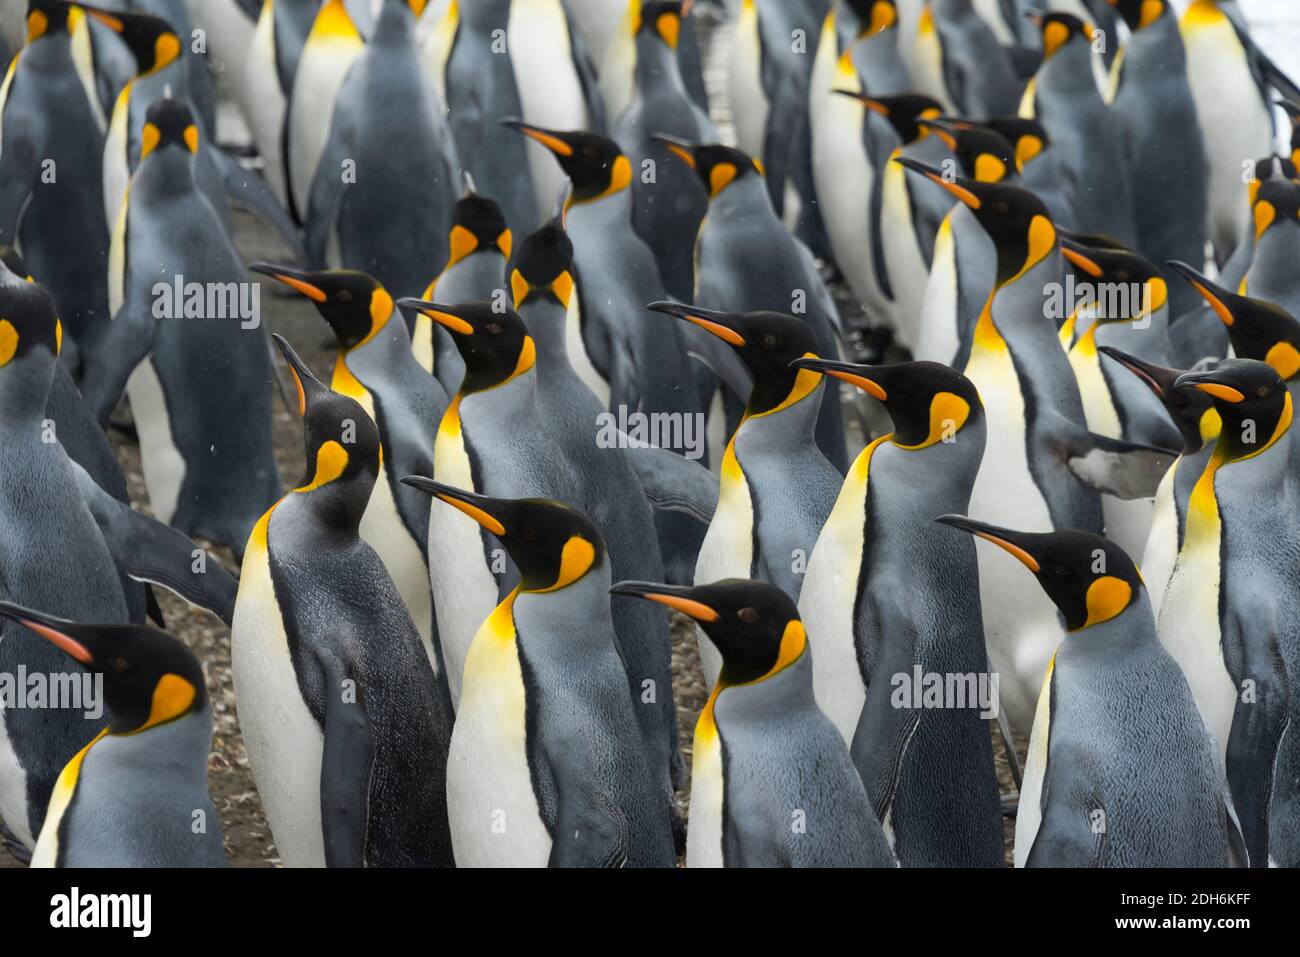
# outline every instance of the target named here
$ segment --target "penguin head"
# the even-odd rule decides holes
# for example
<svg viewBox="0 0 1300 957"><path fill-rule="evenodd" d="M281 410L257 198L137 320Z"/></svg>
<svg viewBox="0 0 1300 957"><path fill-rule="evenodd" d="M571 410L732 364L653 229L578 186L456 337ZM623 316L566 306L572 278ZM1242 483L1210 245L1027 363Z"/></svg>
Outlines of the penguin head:
<svg viewBox="0 0 1300 957"><path fill-rule="evenodd" d="M993 241L997 252L997 283L1001 285L1021 274L1048 256L1057 246L1057 233L1044 203L1033 192L1004 183L988 183L949 174L908 157L896 157L895 161L920 174L946 189L972 210L978 222Z"/></svg>
<svg viewBox="0 0 1300 957"><path fill-rule="evenodd" d="M1128 287L1138 286L1142 290L1139 296L1119 297L1118 301L1130 306L1123 315L1099 315L1096 323L1133 322L1149 317L1165 306L1168 300L1168 286L1160 271L1149 261L1121 246L1095 246L1082 241L1088 237L1060 233L1059 238L1062 254L1090 283L1122 285Z"/></svg>
<svg viewBox="0 0 1300 957"><path fill-rule="evenodd" d="M324 522L353 530L358 527L378 475L381 453L378 429L363 407L352 398L333 391L317 379L308 367L281 335L272 334L294 376L303 424L307 468L303 479L292 492L308 495Z"/></svg>
<svg viewBox="0 0 1300 957"><path fill-rule="evenodd" d="M655 134L652 138L662 142L675 155L692 168L703 183L711 199L715 198L734 182L750 175L761 177L765 174L760 163L740 150L718 144L698 145L664 134Z"/></svg>
<svg viewBox="0 0 1300 957"><path fill-rule="evenodd" d="M1001 182L1020 170L1015 150L1001 134L989 128L969 123L954 123L943 118L934 119L922 117L918 121L921 128L932 132L954 153L967 177L982 182Z"/></svg>
<svg viewBox="0 0 1300 957"><path fill-rule="evenodd" d="M919 122L923 120L932 120L943 114L942 105L936 100L924 94L904 93L899 95L874 97L858 91L835 89L834 93L858 100L869 110L886 119L897 133L903 144L910 144L929 133L930 129Z"/></svg>
<svg viewBox="0 0 1300 957"><path fill-rule="evenodd" d="M1037 158L1050 146L1051 140L1046 129L1039 120L1010 116L999 116L985 119L980 125L998 133L1013 145L1018 168L1023 169L1031 162Z"/></svg>
<svg viewBox="0 0 1300 957"><path fill-rule="evenodd" d="M142 162L152 155L161 153L170 147L174 147L189 155L197 154L201 134L189 108L184 102L168 97L161 97L150 104L146 112L145 122L142 128L140 158Z"/></svg>
<svg viewBox="0 0 1300 957"><path fill-rule="evenodd" d="M1262 184L1273 179L1288 180L1292 182L1300 182L1300 174L1293 159L1273 154L1255 161L1253 172L1248 185L1250 207L1253 211Z"/></svg>
<svg viewBox="0 0 1300 957"><path fill-rule="evenodd" d="M981 399L973 383L958 371L943 364L927 361L913 361L887 365L869 365L814 358L797 359L794 364L798 368L811 369L837 378L861 389L883 404L893 423L892 442L906 449L917 450L948 440L983 414Z"/></svg>
<svg viewBox="0 0 1300 957"><path fill-rule="evenodd" d="M1163 367L1136 357L1110 346L1098 346L1098 352L1105 354L1137 377L1161 402L1184 439L1183 454L1193 454L1218 437L1222 424L1218 413L1208 395L1197 390L1175 390L1174 384L1183 371Z"/></svg>
<svg viewBox="0 0 1300 957"><path fill-rule="evenodd" d="M1256 240L1261 240L1269 230L1284 223L1294 224L1300 220L1300 186L1290 180L1273 178L1259 183L1253 205L1253 211Z"/></svg>
<svg viewBox="0 0 1300 957"><path fill-rule="evenodd" d="M632 169L630 161L613 140L593 133L578 131L565 132L549 130L509 119L501 121L502 125L515 130L541 144L553 154L571 181L572 189L565 208L597 201L629 188L632 180Z"/></svg>
<svg viewBox="0 0 1300 957"><path fill-rule="evenodd" d="M1284 380L1290 380L1300 373L1300 323L1282 307L1270 301L1235 294L1216 284L1187 264L1175 261L1167 264L1187 279L1226 326L1236 357L1268 363Z"/></svg>
<svg viewBox="0 0 1300 957"><path fill-rule="evenodd" d="M1054 11L1030 13L1030 17L1039 27L1041 34L1044 64L1068 45L1076 41L1091 43L1095 34L1094 28L1088 23L1068 13Z"/></svg>
<svg viewBox="0 0 1300 957"><path fill-rule="evenodd" d="M938 517L936 521L984 539L1008 552L1034 574L1043 590L1061 612L1070 631L1076 632L1113 619L1132 606L1145 588L1134 562L1119 546L1101 536L1075 531L1028 533L994 526L959 515L949 514Z"/></svg>
<svg viewBox="0 0 1300 957"><path fill-rule="evenodd" d="M1285 383L1274 369L1266 363L1250 359L1222 359L1213 369L1183 373L1173 384L1177 390L1197 390L1209 396L1222 420L1216 455L1221 453L1229 461L1258 455L1274 444L1289 430L1293 414L1292 401Z"/></svg>
<svg viewBox="0 0 1300 957"><path fill-rule="evenodd" d="M726 579L709 584L690 587L639 581L620 581L610 589L611 593L649 600L683 613L698 622L722 656L722 668L717 681L720 687L754 683L776 675L803 656L807 646L807 637L794 601L781 589L766 583L741 579Z"/></svg>
<svg viewBox="0 0 1300 957"><path fill-rule="evenodd" d="M1116 10L1123 19L1131 31L1135 32L1151 25L1168 12L1168 6L1166 0L1108 0L1110 6Z"/></svg>
<svg viewBox="0 0 1300 957"><path fill-rule="evenodd" d="M526 303L537 299L554 301L565 308L569 306L575 288L572 243L559 222L552 222L544 225L524 239L520 246L510 278L515 307L519 309Z"/></svg>
<svg viewBox="0 0 1300 957"><path fill-rule="evenodd" d="M857 19L860 25L859 39L896 28L898 23L898 13L896 0L847 0L848 9Z"/></svg>
<svg viewBox="0 0 1300 957"><path fill-rule="evenodd" d="M369 339L387 324L394 311L394 301L381 283L366 273L350 270L303 271L276 264L260 262L249 265L251 270L271 277L291 288L313 302L321 316L327 321L335 333L340 351L347 352Z"/></svg>
<svg viewBox="0 0 1300 957"><path fill-rule="evenodd" d="M674 50L679 46L682 24L692 4L692 0L640 0L633 0L632 32L634 36L653 36Z"/></svg>
<svg viewBox="0 0 1300 957"><path fill-rule="evenodd" d="M26 43L31 43L43 37L67 32L74 6L64 0L28 0L26 19Z"/></svg>
<svg viewBox="0 0 1300 957"><path fill-rule="evenodd" d="M525 592L540 593L557 591L574 583L604 563L605 545L599 531L586 515L569 505L546 499L506 499L492 498L452 487L421 476L402 477L402 483L429 493L437 499L463 512L500 540L520 573L520 589Z"/></svg>
<svg viewBox="0 0 1300 957"><path fill-rule="evenodd" d="M775 312L727 313L673 302L659 301L648 304L648 309L690 322L732 347L753 374L754 380L746 408L746 415L760 415L786 407L812 393L821 382L822 374L809 368L791 367L795 360L805 357L816 357L818 345L815 334L807 324L796 317Z"/></svg>
<svg viewBox="0 0 1300 957"><path fill-rule="evenodd" d="M513 309L487 301L453 305L445 305L408 297L397 302L400 307L420 312L448 330L467 367L459 392L464 396L501 385L523 375L533 368L536 358L535 344L522 319Z"/></svg>
<svg viewBox="0 0 1300 957"><path fill-rule="evenodd" d="M42 286L13 271L6 260L6 274L0 281L0 381L3 385L6 406L11 408L13 403L36 403L43 407L53 371L54 363L61 349L62 329L51 294ZM22 269L24 264L14 261L13 266Z"/></svg>
<svg viewBox="0 0 1300 957"><path fill-rule="evenodd" d="M172 27L161 18L147 14L112 11L78 4L87 14L115 32L121 37L136 60L138 76L146 76L159 72L178 60L182 52L180 37Z"/></svg>
<svg viewBox="0 0 1300 957"><path fill-rule="evenodd" d="M445 268L448 269L479 251L496 250L508 259L512 253L513 238L499 205L490 198L471 192L457 201L452 210L452 224L449 236L449 258Z"/></svg>
<svg viewBox="0 0 1300 957"><path fill-rule="evenodd" d="M110 734L128 734L141 732L202 709L206 701L205 684L202 669L196 657L182 642L163 632L143 625L84 625L8 602L0 602L0 616L13 620L37 633L92 673L103 676L104 704L108 712Z"/></svg>

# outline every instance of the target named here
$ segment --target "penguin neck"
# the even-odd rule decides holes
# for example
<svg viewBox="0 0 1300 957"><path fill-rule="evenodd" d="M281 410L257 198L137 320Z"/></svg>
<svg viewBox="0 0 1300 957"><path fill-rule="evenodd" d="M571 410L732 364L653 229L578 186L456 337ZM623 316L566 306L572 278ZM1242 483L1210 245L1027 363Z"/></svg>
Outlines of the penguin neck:
<svg viewBox="0 0 1300 957"><path fill-rule="evenodd" d="M1159 648L1154 611L1145 587L1139 587L1129 605L1116 616L1098 624L1068 632L1060 653L1066 655L1068 659L1087 659L1113 669L1117 656L1125 652L1144 647Z"/></svg>
<svg viewBox="0 0 1300 957"><path fill-rule="evenodd" d="M312 542L348 543L359 539L361 522L376 479L372 472L364 471L345 478L336 479L316 488L295 489L276 510L290 513L305 512L311 520L299 526L295 522L295 530Z"/></svg>
<svg viewBox="0 0 1300 957"><path fill-rule="evenodd" d="M536 391L537 383L537 367L535 362L531 368L507 381L493 387L470 392L459 392L455 401L462 421L482 417L483 421L498 423L509 423L512 431L522 428L531 430L537 427Z"/></svg>
<svg viewBox="0 0 1300 957"><path fill-rule="evenodd" d="M581 578L555 592L520 591L514 600L513 609L517 632L526 652L543 655L550 661L589 660L591 653L613 650L613 623L608 593L611 582L608 561L601 561Z"/></svg>
<svg viewBox="0 0 1300 957"><path fill-rule="evenodd" d="M1172 11L1167 8L1157 20L1140 30L1132 31L1124 55L1126 65L1139 67L1143 71L1153 71L1157 75L1183 75L1186 69L1186 53L1177 21Z"/></svg>
<svg viewBox="0 0 1300 957"><path fill-rule="evenodd" d="M713 703L713 716L725 738L728 722L749 723L769 723L774 715L793 716L816 707L813 692L811 659L806 650L797 660L776 674L751 683L731 685L719 684Z"/></svg>
<svg viewBox="0 0 1300 957"><path fill-rule="evenodd" d="M765 412L746 412L733 438L733 451L738 456L761 454L770 449L773 454L788 454L793 451L816 451L815 429L824 388L824 377L818 376L809 389L809 379L796 379L791 392L782 403Z"/></svg>
<svg viewBox="0 0 1300 957"><path fill-rule="evenodd" d="M754 173L747 173L729 184L710 201L707 218L719 221L741 217L764 217L776 220L776 215L770 204L770 198L766 184L761 176Z"/></svg>
<svg viewBox="0 0 1300 957"><path fill-rule="evenodd" d="M1042 64L1033 80L1036 94L1040 96L1045 92L1056 93L1069 96L1081 95L1096 100L1099 105L1103 102L1092 71L1092 53L1090 45L1081 39L1072 39Z"/></svg>
<svg viewBox="0 0 1300 957"><path fill-rule="evenodd" d="M647 29L638 34L636 45L635 81L638 89L644 93L659 88L667 88L684 93L685 86L681 76L676 50L670 47L651 29Z"/></svg>
<svg viewBox="0 0 1300 957"><path fill-rule="evenodd" d="M625 230L632 211L632 192L630 188L623 188L613 193L605 195L598 199L570 204L566 214L566 223L571 234L584 228Z"/></svg>
<svg viewBox="0 0 1300 957"><path fill-rule="evenodd" d="M568 309L548 296L523 305L520 312L535 343L539 378L545 377L547 373L570 365L567 352L566 329Z"/></svg>
<svg viewBox="0 0 1300 957"><path fill-rule="evenodd" d="M40 440L42 433L38 423L45 418L46 401L51 387L54 362L42 351L15 358L0 370L0 407L5 411L0 417L0 432L22 445L28 445L31 440Z"/></svg>
<svg viewBox="0 0 1300 957"><path fill-rule="evenodd" d="M132 178L131 185L131 198L133 202L142 198L168 199L193 193L196 189L193 166L194 155L169 145L161 151L143 159Z"/></svg>
<svg viewBox="0 0 1300 957"><path fill-rule="evenodd" d="M405 0L384 0L370 37L366 46L394 47L412 43L415 20Z"/></svg>
<svg viewBox="0 0 1300 957"><path fill-rule="evenodd" d="M348 372L364 384L367 379L393 374L412 355L410 335L405 322L394 307L387 319L383 320L380 326L364 339L348 348L339 347L332 389L350 394L339 386L345 384Z"/></svg>

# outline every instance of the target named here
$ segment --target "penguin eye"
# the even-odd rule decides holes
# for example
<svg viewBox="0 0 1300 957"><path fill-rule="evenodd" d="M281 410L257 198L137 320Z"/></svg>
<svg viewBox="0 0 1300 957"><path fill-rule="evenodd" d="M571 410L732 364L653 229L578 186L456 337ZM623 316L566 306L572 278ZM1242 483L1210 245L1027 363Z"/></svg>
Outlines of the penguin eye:
<svg viewBox="0 0 1300 957"><path fill-rule="evenodd" d="M1059 562L1050 562L1050 569L1055 576L1062 577L1068 577L1070 574L1070 570L1066 566Z"/></svg>
<svg viewBox="0 0 1300 957"><path fill-rule="evenodd" d="M336 298L339 302L346 303L350 303L353 299L353 294L348 290L345 289L337 291Z"/></svg>
<svg viewBox="0 0 1300 957"><path fill-rule="evenodd" d="M755 607L746 607L739 610L737 616L743 623L751 624L757 621L760 616L760 612Z"/></svg>
<svg viewBox="0 0 1300 957"><path fill-rule="evenodd" d="M1267 397L1272 390L1268 385L1260 385L1256 391L1256 395L1261 398Z"/></svg>
<svg viewBox="0 0 1300 957"><path fill-rule="evenodd" d="M537 539L537 532L533 527L529 526L524 528L521 533L521 536L525 541L532 542Z"/></svg>
<svg viewBox="0 0 1300 957"><path fill-rule="evenodd" d="M125 658L121 656L114 656L109 662L111 668L115 671L121 672L129 669L130 665L129 661Z"/></svg>
<svg viewBox="0 0 1300 957"><path fill-rule="evenodd" d="M777 347L779 343L778 337L773 334L769 333L761 336L760 338L760 342L764 348L771 350Z"/></svg>
<svg viewBox="0 0 1300 957"><path fill-rule="evenodd" d="M486 331L493 335L499 334L503 331L503 327L498 323L493 322L486 325L485 327Z"/></svg>

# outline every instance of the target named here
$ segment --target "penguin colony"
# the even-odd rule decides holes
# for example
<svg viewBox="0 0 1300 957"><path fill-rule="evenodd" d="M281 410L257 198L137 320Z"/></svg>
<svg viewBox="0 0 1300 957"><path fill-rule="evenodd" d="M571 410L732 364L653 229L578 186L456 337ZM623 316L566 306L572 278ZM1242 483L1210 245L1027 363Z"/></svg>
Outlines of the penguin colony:
<svg viewBox="0 0 1300 957"><path fill-rule="evenodd" d="M1014 815L1017 866L1300 866L1300 441L1292 436L1300 348L1300 92L1254 44L1235 0L1055 0L1042 9L969 0L137 0L5 0L0 6L0 518L0 671L102 681L103 715L56 706L0 708L0 819L13 852L42 866L215 866L228 863L205 775L213 723L200 662L164 628L154 589L165 587L228 623L239 722L275 843L286 866L674 866L1002 866L1004 816ZM253 272L271 295L305 297L330 328L333 370L314 369L259 321ZM710 692L686 760L677 742L668 611L693 621ZM301 419L306 470L287 490L271 451L272 403L285 401ZM285 261L243 263L231 239L231 205L249 208L284 240ZM108 430L138 439L149 514L132 507ZM239 156L216 140L216 79L242 115L254 146ZM698 30L726 22L725 83L705 93ZM1018 792L999 794L992 736L1011 754ZM864 318L842 321L829 281L842 282ZM231 576L195 540L232 550L239 572Z"/></svg>

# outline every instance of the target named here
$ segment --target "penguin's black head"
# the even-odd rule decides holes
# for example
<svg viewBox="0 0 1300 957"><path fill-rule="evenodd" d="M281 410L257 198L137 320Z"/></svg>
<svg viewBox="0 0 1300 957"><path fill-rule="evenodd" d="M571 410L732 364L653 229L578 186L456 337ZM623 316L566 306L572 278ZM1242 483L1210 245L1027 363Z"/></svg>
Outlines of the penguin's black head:
<svg viewBox="0 0 1300 957"><path fill-rule="evenodd" d="M861 27L859 38L876 34L896 27L898 22L898 13L895 0L847 0L848 7L860 23Z"/></svg>
<svg viewBox="0 0 1300 957"><path fill-rule="evenodd" d="M501 125L514 129L544 146L554 155L569 178L573 187L566 206L571 206L599 200L628 188L633 180L631 163L613 140L593 133L578 131L554 131L532 126L516 120L503 120Z"/></svg>
<svg viewBox="0 0 1300 957"><path fill-rule="evenodd" d="M1259 183L1253 206L1256 240L1260 240L1268 230L1282 223L1288 223L1295 225L1300 218L1300 186L1290 180L1273 178Z"/></svg>
<svg viewBox="0 0 1300 957"><path fill-rule="evenodd" d="M931 119L923 118L918 121L921 127L932 131L956 156L967 178L983 182L1001 182L1008 176L1018 171L1015 150L1002 135L988 128L969 124L954 124L942 119Z"/></svg>
<svg viewBox="0 0 1300 957"><path fill-rule="evenodd" d="M1030 533L1001 528L958 515L939 516L935 521L969 533L994 544L1005 550L1032 571L1044 591L1061 612L1070 631L1077 631L1114 619L1132 605L1145 587L1132 560L1119 546L1100 536L1074 531Z"/></svg>
<svg viewBox="0 0 1300 957"><path fill-rule="evenodd" d="M182 52L181 40L175 30L163 19L148 14L113 11L78 4L87 14L120 35L136 60L138 76L147 76L158 72L178 60Z"/></svg>
<svg viewBox="0 0 1300 957"><path fill-rule="evenodd" d="M202 709L206 700L204 676L197 658L182 642L156 629L141 625L86 625L59 618L8 602L0 602L0 614L33 630L92 673L103 675L104 704L110 717L109 731L114 734L137 733Z"/></svg>
<svg viewBox="0 0 1300 957"><path fill-rule="evenodd" d="M42 37L67 32L74 7L65 0L28 0L26 22L26 42L31 43Z"/></svg>
<svg viewBox="0 0 1300 957"><path fill-rule="evenodd" d="M574 289L573 245L559 222L552 222L544 225L523 240L511 274L511 284L516 310L526 303L538 299L553 301L568 308Z"/></svg>
<svg viewBox="0 0 1300 957"><path fill-rule="evenodd" d="M671 152L696 171L711 199L716 197L732 183L752 174L760 177L764 174L761 165L742 151L717 144L697 145L663 134L656 134L653 138L663 142Z"/></svg>
<svg viewBox="0 0 1300 957"><path fill-rule="evenodd" d="M754 375L754 381L746 409L747 415L759 415L794 403L811 394L821 382L821 374L810 369L792 368L792 362L803 357L816 357L818 346L815 334L807 324L796 317L776 312L726 313L673 302L661 301L648 304L648 309L690 322L731 346Z"/></svg>
<svg viewBox="0 0 1300 957"><path fill-rule="evenodd" d="M1149 26L1168 12L1167 0L1108 0L1110 6L1116 10L1131 30L1135 32Z"/></svg>
<svg viewBox="0 0 1300 957"><path fill-rule="evenodd" d="M928 361L915 361L875 366L821 359L799 359L794 362L795 367L822 372L862 389L884 405L894 424L893 443L910 450L926 448L942 442L952 442L960 430L983 414L981 399L973 383L959 372L946 365Z"/></svg>
<svg viewBox="0 0 1300 957"><path fill-rule="evenodd" d="M1289 430L1293 414L1292 401L1284 381L1270 365L1255 359L1223 359L1211 370L1185 373L1176 380L1174 389L1197 389L1211 398L1222 420L1219 448L1229 461L1261 453L1272 445Z"/></svg>
<svg viewBox="0 0 1300 957"><path fill-rule="evenodd" d="M1038 24L1041 34L1044 64L1057 54L1060 50L1076 40L1089 43L1093 40L1095 32L1091 25L1070 14L1052 11L1052 12L1031 14L1031 18Z"/></svg>
<svg viewBox="0 0 1300 957"><path fill-rule="evenodd" d="M599 531L586 515L569 505L546 499L501 499L488 497L452 487L421 476L405 476L402 483L429 493L441 501L463 512L500 540L520 572L520 589L526 592L551 592L567 587L604 563L605 545Z"/></svg>
<svg viewBox="0 0 1300 957"><path fill-rule="evenodd" d="M775 675L802 657L807 646L807 637L794 602L784 591L770 584L745 579L726 579L711 584L688 587L640 581L622 581L611 587L611 594L631 596L655 602L683 613L697 621L722 655L723 665L717 681L720 687L752 683Z"/></svg>
<svg viewBox="0 0 1300 957"><path fill-rule="evenodd" d="M836 90L832 92L861 101L867 109L885 118L896 132L904 144L910 144L926 133L926 128L920 124L920 120L934 120L943 113L941 104L933 98L923 94L907 93L897 95L873 97L863 93L849 90Z"/></svg>
<svg viewBox="0 0 1300 957"><path fill-rule="evenodd" d="M1293 159L1274 154L1257 160L1254 165L1252 178L1248 185L1250 205L1253 211L1262 183L1275 179L1300 182L1300 174ZM1296 150L1296 156L1300 159L1300 150Z"/></svg>
<svg viewBox="0 0 1300 957"><path fill-rule="evenodd" d="M149 104L141 134L141 160L170 147L176 147L190 154L196 153L199 147L200 133L189 108L181 101L167 97L162 97Z"/></svg>
<svg viewBox="0 0 1300 957"><path fill-rule="evenodd" d="M0 377L18 361L30 356L42 358L38 365L51 367L61 348L62 330L53 298L43 286L27 280L24 274L15 273L7 260L6 267L12 273L0 281ZM47 384L48 370L37 378ZM22 262L12 264L22 269Z"/></svg>
<svg viewBox="0 0 1300 957"><path fill-rule="evenodd" d="M1267 363L1286 381L1300 374L1300 323L1287 311L1273 302L1235 294L1216 284L1183 262L1170 262L1168 266L1184 276L1207 302L1227 328L1235 356Z"/></svg>
<svg viewBox="0 0 1300 957"><path fill-rule="evenodd" d="M1196 389L1175 389L1174 384L1184 371L1158 366L1109 346L1099 346L1098 350L1126 368L1148 387L1162 403L1184 439L1183 454L1193 454L1218 437L1222 424L1218 413L1208 395Z"/></svg>
<svg viewBox="0 0 1300 957"><path fill-rule="evenodd" d="M949 174L908 157L897 157L895 161L920 174L946 189L971 209L977 220L994 242L997 252L997 281L1000 286L1031 268L1051 253L1057 246L1057 234L1045 205L1035 194L1019 187L1001 183L988 183Z"/></svg>
<svg viewBox="0 0 1300 957"><path fill-rule="evenodd" d="M293 289L314 303L319 313L330 325L336 335L340 351L347 352L368 339L384 327L393 314L394 303L390 295L378 281L366 273L351 270L303 271L277 264L259 262L249 266L251 270L267 275Z"/></svg>
<svg viewBox="0 0 1300 957"><path fill-rule="evenodd" d="M633 23L633 35L655 35L671 48L676 49L680 40L682 21L689 11L691 0L642 0Z"/></svg>
<svg viewBox="0 0 1300 957"><path fill-rule="evenodd" d="M502 385L533 368L536 357L535 345L522 319L513 309L486 301L454 305L444 305L417 299L402 299L397 302L400 307L420 312L448 330L465 363L466 370L459 394L466 395Z"/></svg>
<svg viewBox="0 0 1300 957"><path fill-rule="evenodd" d="M983 120L980 125L1000 134L1014 147L1017 166L1022 169L1039 156L1050 146L1050 138L1044 126L1038 120L1009 116L999 116Z"/></svg>
<svg viewBox="0 0 1300 957"><path fill-rule="evenodd" d="M447 269L478 251L495 249L508 259L512 250L512 234L498 204L491 199L471 192L457 201L453 209L450 237L450 254Z"/></svg>
<svg viewBox="0 0 1300 957"><path fill-rule="evenodd" d="M319 381L283 337L273 333L273 338L294 375L303 423L307 469L303 479L293 492L312 494L326 520L345 528L357 527L367 504L378 472L381 453L378 429L361 405L351 398L333 391Z"/></svg>
<svg viewBox="0 0 1300 957"><path fill-rule="evenodd" d="M1168 300L1168 286L1160 271L1148 260L1124 248L1102 247L1086 244L1081 237L1061 234L1059 238L1062 254L1089 283L1124 287L1131 292L1121 296L1106 297L1108 304L1118 307L1116 314L1111 314L1109 307L1104 310L1106 314L1098 316L1097 323L1137 321L1154 313L1165 306Z"/></svg>

